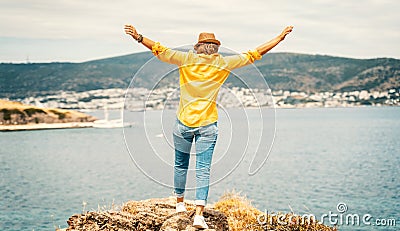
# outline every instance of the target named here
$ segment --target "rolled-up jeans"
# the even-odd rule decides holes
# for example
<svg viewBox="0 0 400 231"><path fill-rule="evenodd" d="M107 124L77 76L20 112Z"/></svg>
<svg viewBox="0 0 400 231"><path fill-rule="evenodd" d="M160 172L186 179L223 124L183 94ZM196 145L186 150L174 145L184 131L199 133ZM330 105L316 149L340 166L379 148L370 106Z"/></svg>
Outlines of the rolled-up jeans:
<svg viewBox="0 0 400 231"><path fill-rule="evenodd" d="M184 196L190 156L190 152L193 141L195 142L196 160L196 190L195 195L196 199L195 201L196 205L201 205L205 206L207 201L209 188L210 170L214 149L218 134L217 122L215 122L205 126L195 127L189 127L183 124L177 118L173 131L173 135L175 150L174 179L174 189L175 193L178 198Z"/></svg>

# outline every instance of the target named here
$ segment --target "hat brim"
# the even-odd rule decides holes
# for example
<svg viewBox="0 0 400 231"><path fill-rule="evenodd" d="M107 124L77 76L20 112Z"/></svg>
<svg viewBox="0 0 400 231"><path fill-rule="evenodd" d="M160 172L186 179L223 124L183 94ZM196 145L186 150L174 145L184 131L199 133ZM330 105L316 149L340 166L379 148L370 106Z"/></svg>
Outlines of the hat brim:
<svg viewBox="0 0 400 231"><path fill-rule="evenodd" d="M220 41L216 39L202 39L204 40L199 40L198 43L213 43L219 45L221 45Z"/></svg>

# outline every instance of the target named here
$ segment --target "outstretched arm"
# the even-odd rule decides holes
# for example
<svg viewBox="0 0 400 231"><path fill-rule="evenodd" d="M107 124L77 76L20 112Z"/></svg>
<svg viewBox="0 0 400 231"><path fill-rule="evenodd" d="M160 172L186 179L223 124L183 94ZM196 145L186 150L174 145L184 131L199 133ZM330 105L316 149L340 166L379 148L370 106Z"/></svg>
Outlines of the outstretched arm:
<svg viewBox="0 0 400 231"><path fill-rule="evenodd" d="M257 47L256 50L260 53L258 54L263 55L269 51L285 39L286 35L288 35L293 30L293 26L287 26L282 32L282 33L275 38Z"/></svg>
<svg viewBox="0 0 400 231"><path fill-rule="evenodd" d="M132 36L132 38L141 43L146 47L161 61L176 65L181 66L186 58L188 53L167 48L167 47L162 46L159 42L155 42L152 40L137 33L136 28L131 25L127 24L129 25L125 25L125 33Z"/></svg>
<svg viewBox="0 0 400 231"><path fill-rule="evenodd" d="M125 33L132 36L132 38L136 40L137 41L141 40L140 43L141 43L146 47L151 50L152 50L152 48L155 43L154 41L148 38L144 37L138 33L137 32L135 27L131 25L125 25Z"/></svg>

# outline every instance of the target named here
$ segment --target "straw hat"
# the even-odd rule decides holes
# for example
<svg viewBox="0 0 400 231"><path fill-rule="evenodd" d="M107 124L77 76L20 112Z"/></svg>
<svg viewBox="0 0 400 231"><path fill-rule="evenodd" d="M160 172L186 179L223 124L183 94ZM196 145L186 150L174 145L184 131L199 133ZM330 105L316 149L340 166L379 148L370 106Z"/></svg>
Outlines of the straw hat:
<svg viewBox="0 0 400 231"><path fill-rule="evenodd" d="M216 39L214 33L211 33L203 32L199 34L198 43L214 43L218 45L220 45L221 44L219 40Z"/></svg>

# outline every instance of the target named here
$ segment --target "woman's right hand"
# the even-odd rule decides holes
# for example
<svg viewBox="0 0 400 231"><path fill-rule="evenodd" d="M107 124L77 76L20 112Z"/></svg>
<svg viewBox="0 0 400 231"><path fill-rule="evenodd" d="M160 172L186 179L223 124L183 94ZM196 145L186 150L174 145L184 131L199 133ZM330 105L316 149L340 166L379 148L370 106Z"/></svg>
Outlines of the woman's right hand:
<svg viewBox="0 0 400 231"><path fill-rule="evenodd" d="M151 50L155 43L154 41L147 37L145 37L139 34L134 26L130 24L125 24L125 25L124 29L126 34L131 35L133 39L137 41L142 44L150 50ZM139 40L140 37L140 42Z"/></svg>
<svg viewBox="0 0 400 231"><path fill-rule="evenodd" d="M125 28L125 33L132 36L136 41L138 37L138 34L135 27L129 24L126 24L124 30Z"/></svg>

